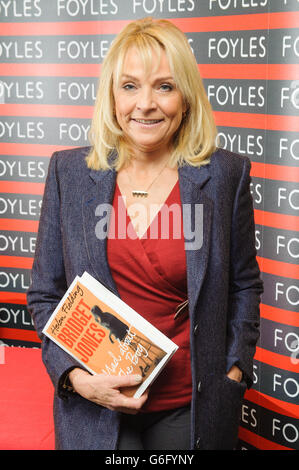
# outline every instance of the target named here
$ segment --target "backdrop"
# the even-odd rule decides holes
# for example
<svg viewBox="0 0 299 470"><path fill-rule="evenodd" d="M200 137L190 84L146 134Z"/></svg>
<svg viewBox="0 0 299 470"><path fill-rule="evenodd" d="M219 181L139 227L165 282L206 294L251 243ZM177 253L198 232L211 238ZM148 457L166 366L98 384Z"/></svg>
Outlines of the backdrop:
<svg viewBox="0 0 299 470"><path fill-rule="evenodd" d="M25 294L29 284L44 185L49 159L53 151L88 144L87 136L102 61L114 37L129 20L146 16L169 18L186 33L198 64L217 122L221 146L249 157L252 162L252 193L254 201L258 258L265 287L261 308L261 334L254 361L254 386L245 395L239 433L239 449L299 449L298 407L299 397L299 282L298 260L299 256L299 139L298 135L299 81L298 59L299 55L299 9L297 0L2 0L0 4L0 116L0 171L1 183L0 206L0 337L5 347L0 347L0 449L54 448L51 403L53 390L41 361L40 345L26 307Z"/></svg>

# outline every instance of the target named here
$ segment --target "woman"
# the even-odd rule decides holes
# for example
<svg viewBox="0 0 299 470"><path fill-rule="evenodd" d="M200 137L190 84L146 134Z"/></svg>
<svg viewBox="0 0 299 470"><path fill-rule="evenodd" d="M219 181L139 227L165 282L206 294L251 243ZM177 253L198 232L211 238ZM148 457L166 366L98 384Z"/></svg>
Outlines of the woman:
<svg viewBox="0 0 299 470"><path fill-rule="evenodd" d="M259 305L262 288L256 257L252 200L249 189L250 162L248 158L215 148L216 129L195 59L184 35L168 21L145 19L130 23L114 40L103 64L91 131L91 147L56 152L50 162L43 203L31 285L28 294L28 307L32 313L37 331L41 335L43 359L56 389L54 404L56 443L57 449L233 449L236 444L241 403L246 388L252 385L252 362L259 331ZM87 270L175 342L179 349L148 391L139 399L125 397L121 387L135 386L141 377L93 376L79 366L71 357L41 334L42 329L73 278ZM106 231L98 223L108 204L111 209Z"/></svg>

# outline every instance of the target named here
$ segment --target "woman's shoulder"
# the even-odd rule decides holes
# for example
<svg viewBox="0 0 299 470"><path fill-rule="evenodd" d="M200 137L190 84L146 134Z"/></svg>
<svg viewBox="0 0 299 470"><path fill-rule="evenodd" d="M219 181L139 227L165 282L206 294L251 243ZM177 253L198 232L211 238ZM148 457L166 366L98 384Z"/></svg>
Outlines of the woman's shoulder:
<svg viewBox="0 0 299 470"><path fill-rule="evenodd" d="M86 147L69 148L59 151L55 151L52 156L52 159L56 160L57 167L67 168L68 167L72 168L77 167L83 167L81 166L87 167L85 159L89 152L91 147L86 146Z"/></svg>
<svg viewBox="0 0 299 470"><path fill-rule="evenodd" d="M69 148L59 151L55 151L51 157L49 165L49 173L54 173L56 178L63 184L68 181L78 181L78 179L83 180L85 176L87 178L90 170L88 169L86 161L86 157L90 151L90 147L79 147L75 148Z"/></svg>
<svg viewBox="0 0 299 470"><path fill-rule="evenodd" d="M210 158L210 172L214 174L214 176L218 176L222 178L226 177L231 180L232 178L238 180L240 179L244 172L250 172L251 164L250 160L247 156L238 154L222 148L217 148Z"/></svg>
<svg viewBox="0 0 299 470"><path fill-rule="evenodd" d="M232 152L226 149L221 148L217 148L211 156L210 161L211 165L216 168L229 168L237 171L244 168L244 166L250 166L250 160L247 156Z"/></svg>

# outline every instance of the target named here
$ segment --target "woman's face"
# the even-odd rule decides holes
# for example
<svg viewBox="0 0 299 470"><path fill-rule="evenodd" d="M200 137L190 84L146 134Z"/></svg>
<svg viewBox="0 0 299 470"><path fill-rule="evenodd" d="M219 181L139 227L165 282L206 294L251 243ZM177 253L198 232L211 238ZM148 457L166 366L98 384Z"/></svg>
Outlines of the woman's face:
<svg viewBox="0 0 299 470"><path fill-rule="evenodd" d="M174 135L181 123L183 113L185 109L181 92L176 87L165 52L161 49L161 57L159 65L157 55L153 52L153 68L146 74L142 60L137 50L133 47L127 51L122 72L118 85L114 85L115 114L119 125L122 129L126 138L134 149L146 153L155 151L168 152Z"/></svg>

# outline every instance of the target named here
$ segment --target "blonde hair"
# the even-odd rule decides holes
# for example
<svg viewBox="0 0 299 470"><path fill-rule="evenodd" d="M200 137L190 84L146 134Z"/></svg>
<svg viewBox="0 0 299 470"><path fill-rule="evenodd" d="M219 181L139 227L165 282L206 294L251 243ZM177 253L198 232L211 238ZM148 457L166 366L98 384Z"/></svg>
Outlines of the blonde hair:
<svg viewBox="0 0 299 470"><path fill-rule="evenodd" d="M174 137L172 154L169 163L173 165L181 165L185 163L196 166L208 163L210 156L215 149L215 142L217 133L212 110L201 79L196 61L186 37L171 21L160 19L145 18L130 23L119 33L113 41L102 65L100 80L94 108L94 113L89 134L91 150L86 159L88 167L97 170L110 168L109 156L115 148L118 154L113 165L118 171L131 156L130 151L114 113L113 73L117 81L121 74L124 61L127 51L132 47L137 48L147 68L151 66L153 51L159 54L161 50L165 51L176 86L180 91L187 109L179 128Z"/></svg>

